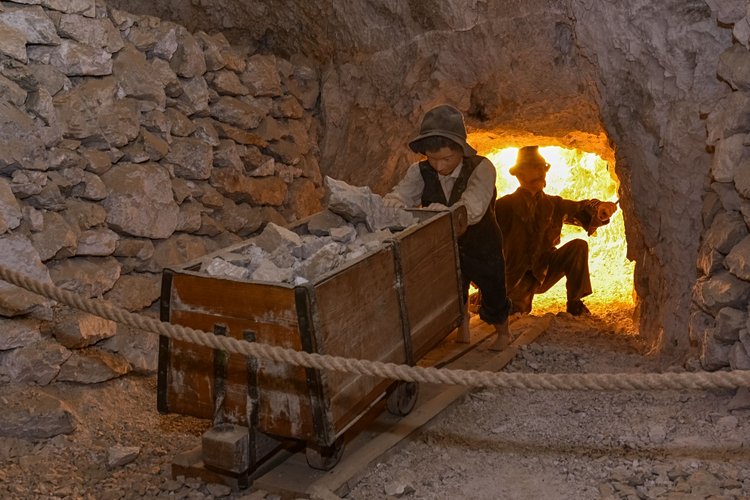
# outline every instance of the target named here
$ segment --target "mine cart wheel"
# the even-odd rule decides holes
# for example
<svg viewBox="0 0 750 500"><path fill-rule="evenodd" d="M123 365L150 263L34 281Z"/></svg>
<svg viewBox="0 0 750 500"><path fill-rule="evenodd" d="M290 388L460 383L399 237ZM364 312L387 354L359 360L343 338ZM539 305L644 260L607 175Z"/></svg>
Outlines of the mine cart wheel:
<svg viewBox="0 0 750 500"><path fill-rule="evenodd" d="M305 451L306 458L308 465L312 468L319 470L328 471L338 464L343 454L344 448L343 438L339 437L331 446L324 447L308 444Z"/></svg>
<svg viewBox="0 0 750 500"><path fill-rule="evenodd" d="M419 387L417 382L405 382L401 381L396 383L395 388L386 396L386 406L388 411L395 416L406 416L411 412L415 405L418 397Z"/></svg>

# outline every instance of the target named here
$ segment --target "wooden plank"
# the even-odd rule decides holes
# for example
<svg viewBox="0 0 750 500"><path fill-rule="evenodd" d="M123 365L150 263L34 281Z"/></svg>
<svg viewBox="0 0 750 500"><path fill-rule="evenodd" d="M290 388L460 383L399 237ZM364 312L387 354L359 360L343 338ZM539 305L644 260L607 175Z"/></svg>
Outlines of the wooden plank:
<svg viewBox="0 0 750 500"><path fill-rule="evenodd" d="M404 296L412 337L412 343L415 359L419 359L455 328L462 319L461 301L458 291L458 271L456 265L456 250L450 213L446 212L419 224L419 228L407 230L395 236L394 240L399 247L403 277Z"/></svg>
<svg viewBox="0 0 750 500"><path fill-rule="evenodd" d="M388 246L353 265L349 266L322 282L315 285L315 312L317 316L316 327L319 331L320 340L319 353L387 362L402 363L406 360L397 288L395 264L392 247ZM328 372L323 374L331 408L331 418L337 433L370 406L373 401L379 397L390 383L380 378L340 372Z"/></svg>
<svg viewBox="0 0 750 500"><path fill-rule="evenodd" d="M270 473L256 479L254 486L265 490L302 495L315 495L320 498L343 496L359 479L369 465L377 460L412 433L422 427L459 398L471 390L467 387L429 384L420 384L420 400L410 414L399 419L383 411L381 406L373 410L377 412L347 445L341 462L331 471L323 472L301 467L299 457L287 467L286 462ZM510 348L499 353L483 349L471 349L467 354L448 364L445 368L497 371L509 363L521 347L532 342L547 329L552 316L538 318L528 317L523 321L526 330L511 344ZM479 321L471 329L481 345L488 343L495 331L492 326Z"/></svg>

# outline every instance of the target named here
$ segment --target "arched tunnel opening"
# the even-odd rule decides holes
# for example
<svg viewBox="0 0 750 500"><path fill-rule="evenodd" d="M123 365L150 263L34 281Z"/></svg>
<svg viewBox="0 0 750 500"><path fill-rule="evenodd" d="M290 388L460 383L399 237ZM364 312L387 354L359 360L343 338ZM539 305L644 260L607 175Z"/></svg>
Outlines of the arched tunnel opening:
<svg viewBox="0 0 750 500"><path fill-rule="evenodd" d="M622 210L616 210L608 224L598 228L590 235L582 227L569 223L564 224L558 247L574 239L581 239L587 242L589 250L589 264L593 293L585 298L585 303L592 313L599 315L628 315L632 313L636 299L633 281L634 262L628 260L625 224ZM558 146L546 146L542 144L538 150L551 166L546 178L544 193L575 201L593 199L619 203L619 181L612 165L597 154ZM518 148L479 139L486 151L478 151L482 155L488 157L495 166L497 172L496 187L498 199L519 189L519 181L508 172L516 160ZM562 279L550 289L534 298L532 314L565 311L566 300L565 279ZM469 135L470 141L481 132Z"/></svg>

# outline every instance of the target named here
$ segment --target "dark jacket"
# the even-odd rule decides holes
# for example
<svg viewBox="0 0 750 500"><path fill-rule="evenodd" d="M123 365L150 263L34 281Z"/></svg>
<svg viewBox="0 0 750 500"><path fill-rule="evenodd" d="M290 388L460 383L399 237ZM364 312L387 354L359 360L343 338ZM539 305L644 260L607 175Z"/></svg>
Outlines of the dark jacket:
<svg viewBox="0 0 750 500"><path fill-rule="evenodd" d="M540 283L543 282L548 270L550 256L555 248L560 243L562 224L572 224L584 228L589 235L608 221L600 222L596 216L596 209L600 201L595 199L578 201L566 200L559 196L549 195L542 192L535 195L520 187L513 193L502 197L495 202L495 215L502 234L506 268L506 280L508 288L512 289L529 270Z"/></svg>

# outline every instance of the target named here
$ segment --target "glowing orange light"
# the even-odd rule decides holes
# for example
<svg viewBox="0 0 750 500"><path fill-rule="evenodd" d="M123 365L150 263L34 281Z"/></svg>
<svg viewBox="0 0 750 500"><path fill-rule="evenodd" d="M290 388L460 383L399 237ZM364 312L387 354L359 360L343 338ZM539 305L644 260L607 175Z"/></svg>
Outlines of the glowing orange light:
<svg viewBox="0 0 750 500"><path fill-rule="evenodd" d="M607 225L599 228L590 238L582 228L570 225L563 225L561 245L575 238L580 238L589 242L589 263L593 294L583 299L593 314L610 311L615 308L634 307L633 280L634 263L626 259L626 243L622 211L617 210ZM619 182L608 168L608 163L594 154L556 147L539 147L540 152L551 166L546 178L547 185L544 191L548 194L559 195L566 199L577 200L594 198L604 201L617 202ZM518 148L506 148L484 153L494 164L498 172L496 184L499 197L514 191L519 185L515 177L509 174L508 170L515 162ZM535 297L532 312L536 314L548 311L564 310L566 301L564 278L549 291Z"/></svg>

